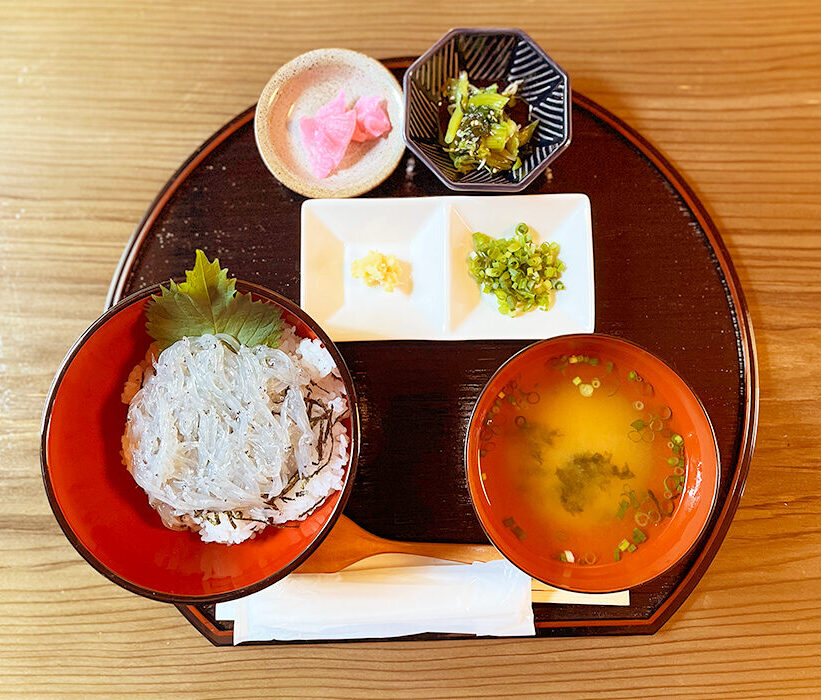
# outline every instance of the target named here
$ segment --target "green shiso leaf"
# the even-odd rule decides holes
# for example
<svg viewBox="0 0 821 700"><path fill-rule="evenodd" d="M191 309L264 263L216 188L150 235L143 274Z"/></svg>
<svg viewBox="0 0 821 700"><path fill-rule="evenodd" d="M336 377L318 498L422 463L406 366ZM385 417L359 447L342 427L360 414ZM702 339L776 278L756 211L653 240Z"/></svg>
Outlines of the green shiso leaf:
<svg viewBox="0 0 821 700"><path fill-rule="evenodd" d="M273 347L278 346L283 326L279 309L271 303L253 300L249 294L238 293L235 288L236 280L228 276L227 269L220 269L218 258L210 262L202 250L197 250L193 269L186 271L186 281L180 284L170 281L168 287L161 286L161 294L153 296L147 310L147 332L163 350L184 337L194 337L211 334L231 339L242 345L251 346L264 344Z"/></svg>

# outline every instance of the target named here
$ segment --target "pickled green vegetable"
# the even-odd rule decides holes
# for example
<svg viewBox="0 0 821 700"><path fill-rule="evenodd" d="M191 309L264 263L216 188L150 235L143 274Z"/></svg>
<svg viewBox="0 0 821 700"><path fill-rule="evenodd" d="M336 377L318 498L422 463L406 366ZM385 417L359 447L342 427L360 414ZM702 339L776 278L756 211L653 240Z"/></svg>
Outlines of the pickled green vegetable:
<svg viewBox="0 0 821 700"><path fill-rule="evenodd" d="M496 84L483 89L477 88L468 81L467 73L463 71L457 78L448 81L446 88L450 118L443 138L444 146L457 170L463 172L484 168L493 173L508 170L517 170L522 166L521 151L531 141L538 123L537 119L524 126L513 120L506 111L522 100L517 96L518 84L513 83L500 93Z"/></svg>
<svg viewBox="0 0 821 700"><path fill-rule="evenodd" d="M497 298L499 312L505 315L516 316L536 308L547 310L551 305L556 290L565 289L560 279L565 264L558 258L559 246L554 243L543 243L537 246L532 240L528 225L522 223L517 226L513 237L495 239L478 232L473 234L473 251L468 259L470 275L475 279L483 293L492 294Z"/></svg>

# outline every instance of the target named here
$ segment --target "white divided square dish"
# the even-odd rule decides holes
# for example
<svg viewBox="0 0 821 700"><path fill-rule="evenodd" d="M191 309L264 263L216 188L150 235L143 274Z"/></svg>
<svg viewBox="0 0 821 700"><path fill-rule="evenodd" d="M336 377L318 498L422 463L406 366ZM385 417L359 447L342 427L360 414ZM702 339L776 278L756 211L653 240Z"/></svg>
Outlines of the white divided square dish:
<svg viewBox="0 0 821 700"><path fill-rule="evenodd" d="M443 209L435 199L408 198L404 199L342 200L306 200L302 208L301 263L301 306L318 322L334 341L441 337L445 329L445 308L441 302L447 293L447 283L444 277ZM388 293L352 278L350 272L353 261L366 256L373 249L401 260L400 283L394 292Z"/></svg>
<svg viewBox="0 0 821 700"><path fill-rule="evenodd" d="M451 197L450 226L450 333L454 339L539 339L572 333L590 332L594 330L595 316L591 213L589 199L584 194L556 194L552 195L520 195L489 197ZM566 289L556 292L555 302L547 312L537 309L515 317L499 314L495 297L480 292L479 287L467 271L466 259L472 250L472 234L478 231L495 238L513 236L516 226L520 221L528 224L535 243L556 242L560 247L560 258L567 266L561 277Z"/></svg>
<svg viewBox="0 0 821 700"><path fill-rule="evenodd" d="M466 197L462 196L420 198L307 200L303 205L301 228L301 306L336 341L404 339L443 340L492 339L540 339L568 333L593 331L595 316L590 200L583 194ZM479 231L495 237L510 237L519 221L530 225L535 242L554 241L560 245L560 257L567 266L562 278L566 288L556 294L556 302L549 311L534 310L512 319L497 312L495 298L481 293L468 271L467 259L472 249L472 232ZM351 263L373 250L395 256L401 265L400 285L391 294L350 277Z"/></svg>

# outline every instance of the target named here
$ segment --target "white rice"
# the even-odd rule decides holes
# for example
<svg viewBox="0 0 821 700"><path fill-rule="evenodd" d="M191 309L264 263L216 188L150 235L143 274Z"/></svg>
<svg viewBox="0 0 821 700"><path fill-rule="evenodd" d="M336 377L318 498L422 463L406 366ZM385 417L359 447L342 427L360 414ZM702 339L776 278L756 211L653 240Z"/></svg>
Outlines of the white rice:
<svg viewBox="0 0 821 700"><path fill-rule="evenodd" d="M128 469L168 528L195 530L205 542L240 543L269 525L304 519L333 492L342 488L348 456L348 435L340 419L348 415L347 395L332 357L319 341L296 336L293 327L286 326L279 349L263 346L231 348L214 335L186 338L165 349L143 375L142 386L130 400L123 452Z"/></svg>

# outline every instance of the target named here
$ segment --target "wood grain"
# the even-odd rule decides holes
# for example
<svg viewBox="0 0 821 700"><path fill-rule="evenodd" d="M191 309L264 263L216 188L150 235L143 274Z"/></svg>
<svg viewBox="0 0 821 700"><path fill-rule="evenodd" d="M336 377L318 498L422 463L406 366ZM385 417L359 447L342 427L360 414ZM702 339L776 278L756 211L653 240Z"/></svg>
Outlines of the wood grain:
<svg viewBox="0 0 821 700"><path fill-rule="evenodd" d="M283 696L346 697L607 696L817 697L821 691L821 488L817 479L821 381L813 365L821 339L821 187L821 7L815 2L585 2L516 2L514 16L497 2L471 2L470 24L523 26L570 72L574 86L638 128L678 166L710 208L741 275L756 330L761 372L761 416L758 444L745 495L724 547L690 599L661 632L651 638L565 639L213 649L172 608L135 597L109 583L83 562L63 537L46 504L38 464L39 414L52 374L69 344L97 315L123 245L148 203L180 162L214 130L251 102L277 66L300 51L339 44L380 57L421 52L449 27L465 23L464 5L427 2L233 2L228 4L157 2L5 2L0 3L0 502L0 610L6 623L0 633L0 692L11 695Z"/></svg>

